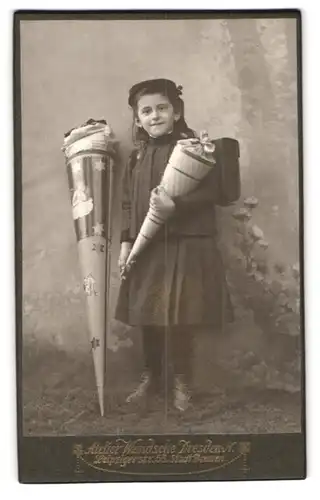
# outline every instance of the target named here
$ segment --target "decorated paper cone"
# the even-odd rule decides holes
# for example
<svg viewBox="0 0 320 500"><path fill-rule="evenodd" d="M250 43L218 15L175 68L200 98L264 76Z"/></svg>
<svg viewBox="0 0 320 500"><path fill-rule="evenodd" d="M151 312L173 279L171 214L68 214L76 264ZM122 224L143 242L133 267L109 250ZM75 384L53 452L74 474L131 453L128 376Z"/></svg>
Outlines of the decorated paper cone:
<svg viewBox="0 0 320 500"><path fill-rule="evenodd" d="M83 289L86 296L90 348L92 353L101 415L104 415L104 386L106 339L106 309L105 305L106 289L108 282L107 267L110 237L110 218L108 212L111 205L109 198L113 188L110 185L114 163L115 142L110 136L110 130L101 125L94 124L94 126L77 129L65 140L64 151L66 158L68 178L71 197L72 212L78 245L80 267L83 281Z"/></svg>
<svg viewBox="0 0 320 500"><path fill-rule="evenodd" d="M203 178L211 171L215 164L213 155L214 147L210 140L210 147L212 152L208 155L203 154L204 147L199 139L178 141L171 155L162 178L160 185L164 190L167 196L172 199L185 195L196 189ZM164 217L150 207L126 263L126 269L124 276L129 270L131 265L160 229L173 212L169 213Z"/></svg>
<svg viewBox="0 0 320 500"><path fill-rule="evenodd" d="M214 162L198 157L178 142L172 153L160 184L171 198L174 198L188 194L197 188L202 179L211 171L214 165Z"/></svg>

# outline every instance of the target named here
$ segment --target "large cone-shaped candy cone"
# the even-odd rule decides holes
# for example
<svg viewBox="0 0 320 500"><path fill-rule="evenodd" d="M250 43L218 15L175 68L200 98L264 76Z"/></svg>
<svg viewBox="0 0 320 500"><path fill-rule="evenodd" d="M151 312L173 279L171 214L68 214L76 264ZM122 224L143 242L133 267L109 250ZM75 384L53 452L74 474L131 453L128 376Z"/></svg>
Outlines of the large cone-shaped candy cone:
<svg viewBox="0 0 320 500"><path fill-rule="evenodd" d="M105 301L109 277L107 271L108 253L111 233L110 220L110 212L111 202L109 194L112 190L109 185L111 181L114 164L115 142L110 135L111 132L109 128L95 122L75 130L65 140L63 151L65 152L74 223L78 246L80 265L83 283L83 288L87 301L87 314L88 320L90 349L92 353L101 415L104 415L104 385L106 341L106 310Z"/></svg>
<svg viewBox="0 0 320 500"><path fill-rule="evenodd" d="M208 145L209 155L204 150L204 146L199 139L192 139L190 140L178 141L170 157L161 181L160 186L169 200L185 195L196 189L203 178L211 171L215 164L215 160L213 154L214 150L214 146L211 141ZM174 210L168 212L165 217L159 214L150 207L130 254L126 263L127 272L136 258L168 219Z"/></svg>

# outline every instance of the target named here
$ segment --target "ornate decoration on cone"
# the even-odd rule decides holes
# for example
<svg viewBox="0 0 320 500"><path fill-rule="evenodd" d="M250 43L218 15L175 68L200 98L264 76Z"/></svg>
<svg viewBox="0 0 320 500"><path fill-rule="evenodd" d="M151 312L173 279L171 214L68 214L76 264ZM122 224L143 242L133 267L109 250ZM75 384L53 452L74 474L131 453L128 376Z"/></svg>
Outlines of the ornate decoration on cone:
<svg viewBox="0 0 320 500"><path fill-rule="evenodd" d="M101 171L105 170L106 166L104 161L102 160L104 159L99 158L99 159L95 161L94 165L94 169L101 172Z"/></svg>
<svg viewBox="0 0 320 500"><path fill-rule="evenodd" d="M104 231L104 224L97 222L98 223L94 226L93 227L94 235L97 236L102 236L102 235Z"/></svg>
<svg viewBox="0 0 320 500"><path fill-rule="evenodd" d="M100 347L100 339L94 337L91 341L90 340L92 350L94 350L98 347Z"/></svg>
<svg viewBox="0 0 320 500"><path fill-rule="evenodd" d="M104 253L105 247L105 245L100 243L93 243L92 246L92 251L94 251L98 253Z"/></svg>
<svg viewBox="0 0 320 500"><path fill-rule="evenodd" d="M72 172L75 174L79 174L80 173L81 175L82 171L82 166L80 160L75 160L77 161L74 161L71 168L72 168Z"/></svg>
<svg viewBox="0 0 320 500"><path fill-rule="evenodd" d="M86 294L86 295L90 296L94 295L98 295L98 293L95 289L96 280L94 278L91 273L84 279L83 287L84 285L84 290Z"/></svg>

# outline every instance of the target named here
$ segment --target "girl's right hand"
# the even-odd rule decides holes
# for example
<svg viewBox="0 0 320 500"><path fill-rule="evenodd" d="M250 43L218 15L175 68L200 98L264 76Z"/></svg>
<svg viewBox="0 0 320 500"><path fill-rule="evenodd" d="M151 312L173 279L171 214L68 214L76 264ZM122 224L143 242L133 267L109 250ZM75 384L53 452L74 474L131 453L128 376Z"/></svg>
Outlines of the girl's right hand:
<svg viewBox="0 0 320 500"><path fill-rule="evenodd" d="M157 211L165 216L170 215L174 212L175 208L175 204L173 200L172 200L161 185L152 190L150 200L150 207Z"/></svg>
<svg viewBox="0 0 320 500"><path fill-rule="evenodd" d="M120 272L123 272L128 258L132 248L132 243L130 242L122 242L121 245L119 257L118 261L118 265Z"/></svg>

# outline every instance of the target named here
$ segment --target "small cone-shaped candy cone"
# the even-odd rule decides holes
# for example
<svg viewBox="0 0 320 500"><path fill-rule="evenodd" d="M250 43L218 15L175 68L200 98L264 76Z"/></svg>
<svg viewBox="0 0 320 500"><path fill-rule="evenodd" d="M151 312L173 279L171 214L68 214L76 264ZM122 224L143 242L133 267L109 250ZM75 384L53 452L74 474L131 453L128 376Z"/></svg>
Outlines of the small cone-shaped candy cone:
<svg viewBox="0 0 320 500"><path fill-rule="evenodd" d="M169 206L169 201L187 194L196 189L201 181L212 169L215 164L215 160L211 152L210 155L198 154L204 151L199 139L178 141L171 155L162 178L159 188L167 198ZM150 241L172 214L174 210L168 211L165 216L150 207L127 261L126 266L127 272L139 254L140 254ZM215 147L211 144L212 153Z"/></svg>
<svg viewBox="0 0 320 500"><path fill-rule="evenodd" d="M84 292L86 296L90 347L93 358L98 397L101 415L104 415L104 385L106 341L106 308L105 301L108 278L106 271L107 259L111 231L108 211L111 205L107 195L113 191L109 186L114 165L115 142L109 135L111 130L100 124L95 123L91 126L87 125L76 130L65 140L64 151L66 158L69 185L71 196L72 210L78 246L79 258Z"/></svg>

